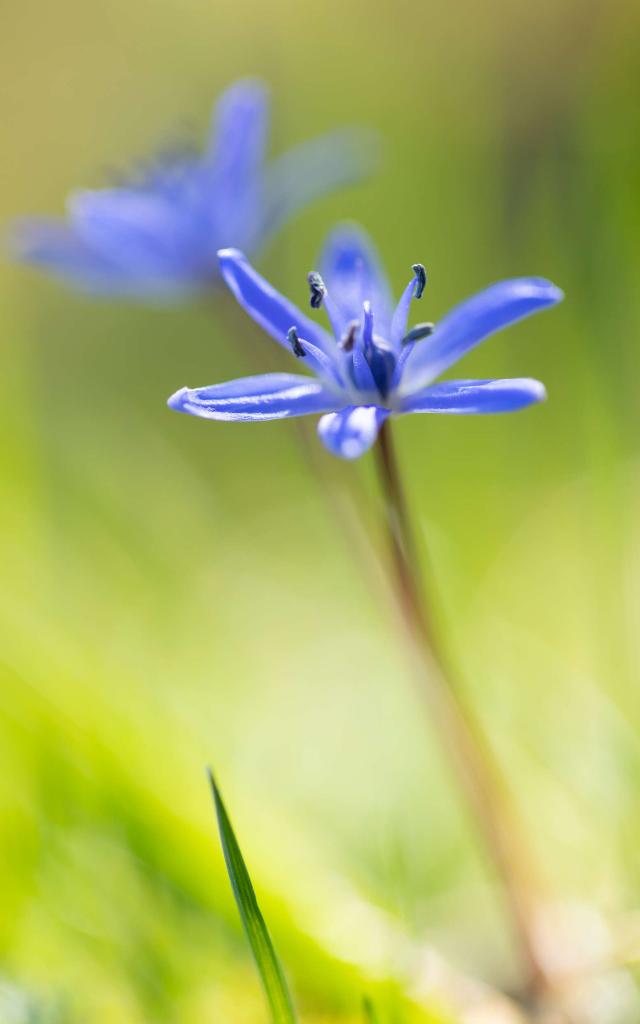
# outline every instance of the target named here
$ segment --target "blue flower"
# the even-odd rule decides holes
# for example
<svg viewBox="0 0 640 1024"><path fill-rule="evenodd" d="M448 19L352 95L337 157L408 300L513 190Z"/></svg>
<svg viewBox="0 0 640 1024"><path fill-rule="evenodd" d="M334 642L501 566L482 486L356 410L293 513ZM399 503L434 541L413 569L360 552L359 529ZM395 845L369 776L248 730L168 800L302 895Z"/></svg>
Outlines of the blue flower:
<svg viewBox="0 0 640 1024"><path fill-rule="evenodd" d="M13 239L14 254L22 261L43 268L76 288L95 294L154 300L176 299L211 286L219 280L216 252L222 246L236 246L253 253L295 212L321 194L365 175L371 163L370 140L346 130L323 136L294 148L265 166L269 114L267 89L259 81L246 79L229 86L216 104L210 136L203 154L165 153L117 187L74 192L68 200L68 218L29 218L18 222Z"/></svg>
<svg viewBox="0 0 640 1024"><path fill-rule="evenodd" d="M215 420L259 421L322 413L317 432L330 452L347 459L358 458L372 445L386 417L408 413L490 413L514 411L545 399L544 385L529 378L433 382L472 348L493 333L562 299L562 291L542 278L517 278L496 283L454 308L436 326L426 322L407 328L411 302L421 299L426 282L424 266L417 264L395 310L386 279L373 249L361 230L345 225L330 235L321 262L321 273L308 274L313 309L324 305L332 330L332 335L276 292L236 249L226 249L218 253L222 275L237 299L253 319L315 375L272 373L198 389L183 388L168 400L172 409Z"/></svg>

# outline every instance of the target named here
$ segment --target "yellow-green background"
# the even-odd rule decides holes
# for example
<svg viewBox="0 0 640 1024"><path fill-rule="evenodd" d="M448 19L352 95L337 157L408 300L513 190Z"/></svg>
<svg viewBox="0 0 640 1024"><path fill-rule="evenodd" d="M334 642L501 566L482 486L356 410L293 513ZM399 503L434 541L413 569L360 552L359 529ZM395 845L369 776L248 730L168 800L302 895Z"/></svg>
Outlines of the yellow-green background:
<svg viewBox="0 0 640 1024"><path fill-rule="evenodd" d="M361 992L390 980L415 997L422 948L433 944L463 969L500 981L511 976L509 941L498 898L397 642L392 614L367 581L301 456L290 424L214 425L169 413L164 398L179 386L213 383L248 370L243 321L228 301L167 310L82 299L34 272L5 263L0 309L0 630L0 976L47 1000L62 998L72 1020L88 1024L260 1022L267 1018L224 875L203 768L214 763L305 1022L356 1021ZM472 700L502 758L551 888L561 900L587 902L623 933L639 894L640 406L640 8L626 0L602 4L586 0L324 3L188 0L4 0L0 44L3 225L17 214L60 211L71 187L97 184L188 127L196 139L204 133L213 97L240 74L262 74L273 86L273 151L338 124L362 123L383 135L385 160L372 182L325 199L297 217L260 257L260 268L299 303L324 233L337 218L359 218L378 241L397 292L418 259L431 275L420 316L437 319L454 301L501 276L541 273L566 289L566 304L492 339L465 360L462 376L537 376L548 385L549 404L509 418L412 417L397 423L396 436L408 486L440 580L449 628ZM340 482L356 476L377 509L373 468L369 459L335 468ZM251 370L272 369L275 356L266 337L264 366L255 353Z"/></svg>

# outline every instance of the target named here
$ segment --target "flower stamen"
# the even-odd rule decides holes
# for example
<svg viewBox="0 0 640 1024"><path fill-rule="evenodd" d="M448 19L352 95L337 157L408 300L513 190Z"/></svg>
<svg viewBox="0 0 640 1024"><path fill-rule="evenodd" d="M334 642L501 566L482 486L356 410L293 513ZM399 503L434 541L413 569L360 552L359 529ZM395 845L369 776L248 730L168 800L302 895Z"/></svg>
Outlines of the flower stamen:
<svg viewBox="0 0 640 1024"><path fill-rule="evenodd" d="M311 308L316 309L320 308L327 293L326 287L320 274L316 272L310 272L307 276L308 283L311 290L310 303Z"/></svg>
<svg viewBox="0 0 640 1024"><path fill-rule="evenodd" d="M426 271L424 265L418 263L411 266L416 278L415 285L415 291L414 295L416 299L420 299L422 296L426 286L427 278Z"/></svg>
<svg viewBox="0 0 640 1024"><path fill-rule="evenodd" d="M431 335L435 328L435 324L431 322L424 322L416 325L408 331L406 335L402 338L401 345L403 346L417 342Z"/></svg>
<svg viewBox="0 0 640 1024"><path fill-rule="evenodd" d="M298 358L303 358L306 356L306 352L301 341L296 327L292 326L287 333L287 338L294 354Z"/></svg>
<svg viewBox="0 0 640 1024"><path fill-rule="evenodd" d="M356 334L359 326L358 321L354 320L350 324L345 335L339 343L339 347L346 352L351 352L355 346Z"/></svg>

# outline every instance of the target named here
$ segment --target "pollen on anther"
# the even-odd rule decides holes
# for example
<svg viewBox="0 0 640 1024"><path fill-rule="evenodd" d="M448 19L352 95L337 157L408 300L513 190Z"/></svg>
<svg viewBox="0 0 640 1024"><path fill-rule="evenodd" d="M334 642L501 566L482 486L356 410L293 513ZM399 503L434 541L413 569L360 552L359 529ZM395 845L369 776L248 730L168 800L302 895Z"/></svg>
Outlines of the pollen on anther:
<svg viewBox="0 0 640 1024"><path fill-rule="evenodd" d="M298 334L296 327L292 326L287 333L287 338L294 354L298 358L305 358L306 353Z"/></svg>
<svg viewBox="0 0 640 1024"><path fill-rule="evenodd" d="M321 307L324 298L327 292L326 287L320 274L316 272L310 272L307 276L311 294L310 301L311 308L317 309Z"/></svg>
<svg viewBox="0 0 640 1024"><path fill-rule="evenodd" d="M346 333L340 342L340 348L346 352L351 352L353 349L355 344L356 334L358 327L358 322L354 320L349 326Z"/></svg>
<svg viewBox="0 0 640 1024"><path fill-rule="evenodd" d="M435 328L434 323L428 322L418 324L411 328L403 338L401 344L404 345L417 342L431 335Z"/></svg>
<svg viewBox="0 0 640 1024"><path fill-rule="evenodd" d="M419 300L422 296L426 285L427 279L425 267L421 264L415 264L411 266L414 272L416 280L415 285L415 298Z"/></svg>

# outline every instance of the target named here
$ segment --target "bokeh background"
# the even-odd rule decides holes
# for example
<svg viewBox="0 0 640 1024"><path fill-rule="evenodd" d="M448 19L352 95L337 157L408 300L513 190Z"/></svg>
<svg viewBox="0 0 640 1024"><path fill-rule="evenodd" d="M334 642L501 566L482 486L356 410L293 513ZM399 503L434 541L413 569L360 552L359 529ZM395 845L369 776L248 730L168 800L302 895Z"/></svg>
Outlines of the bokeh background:
<svg viewBox="0 0 640 1024"><path fill-rule="evenodd" d="M227 885L204 774L214 764L305 1022L358 1021L361 993L372 990L387 1005L391 1020L435 1020L425 966L432 947L465 972L508 983L513 957L499 898L399 647L393 618L311 475L289 424L214 425L169 413L164 399L179 386L209 383L247 371L246 324L226 299L166 310L82 299L40 275L6 261L1 268L0 721L0 1016L4 1022L47 1020L118 1024L265 1021L265 1009ZM456 300L502 276L541 273L566 289L566 304L490 340L466 359L463 376L537 376L548 385L548 404L509 418L412 417L398 423L396 437L408 485L440 583L449 639L463 668L467 691L502 760L554 898L581 909L581 934L606 929L619 955L633 957L633 924L640 891L640 703L640 287L640 7L624 0L393 2L229 4L190 0L4 1L1 42L2 224L19 214L59 212L71 187L99 185L177 135L202 138L215 95L240 74L260 74L273 86L273 151L339 124L364 124L384 137L384 163L372 181L327 198L297 217L260 257L260 268L299 303L325 231L337 218L357 218L374 234L398 292L416 259L431 273L422 315L436 319ZM343 488L355 477L369 500L374 543L378 499L371 459L345 468L318 452ZM274 367L266 337L264 366L254 345L252 372ZM624 1004L633 1005L633 975L623 975Z"/></svg>

